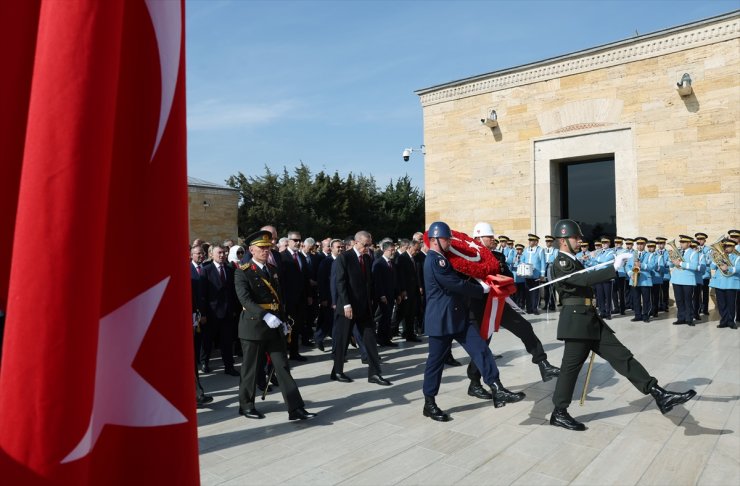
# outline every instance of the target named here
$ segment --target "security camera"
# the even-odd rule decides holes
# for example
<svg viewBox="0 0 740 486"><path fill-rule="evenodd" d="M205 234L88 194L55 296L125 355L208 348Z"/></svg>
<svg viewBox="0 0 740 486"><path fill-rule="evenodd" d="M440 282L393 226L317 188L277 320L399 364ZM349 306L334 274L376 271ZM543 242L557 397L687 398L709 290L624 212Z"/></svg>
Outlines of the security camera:
<svg viewBox="0 0 740 486"><path fill-rule="evenodd" d="M407 162L408 161L409 161L412 150L410 149L405 149L402 154L403 160Z"/></svg>

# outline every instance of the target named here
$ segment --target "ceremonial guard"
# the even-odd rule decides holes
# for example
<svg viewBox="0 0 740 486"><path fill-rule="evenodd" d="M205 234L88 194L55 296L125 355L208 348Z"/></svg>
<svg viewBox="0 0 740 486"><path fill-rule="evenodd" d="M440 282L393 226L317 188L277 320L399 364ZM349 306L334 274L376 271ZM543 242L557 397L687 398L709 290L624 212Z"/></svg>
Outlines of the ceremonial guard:
<svg viewBox="0 0 740 486"><path fill-rule="evenodd" d="M523 258L524 263L531 265L530 270L530 276L525 276L526 290L527 288L526 307L527 313L539 314L540 289L532 291L530 289L539 285L544 278L545 274L545 262L544 251L538 245L540 238L535 234L528 234L528 239L529 247L524 251Z"/></svg>
<svg viewBox="0 0 740 486"><path fill-rule="evenodd" d="M714 272L709 284L710 287L715 289L715 293L717 301L717 308L720 314L720 322L717 328L726 328L737 329L737 323L735 322L736 308L736 299L738 291L740 291L740 258L739 254L735 248L735 241L726 239L721 242L724 253L722 259L715 257L711 264L711 268Z"/></svg>
<svg viewBox="0 0 740 486"><path fill-rule="evenodd" d="M594 291L591 287L594 283L607 281L615 277L616 271L629 257L623 253L616 257L612 264L605 267L576 274L586 268L574 257L576 240L581 234L580 226L575 222L567 219L558 221L555 225L553 233L558 239L560 251L553 267L553 277L558 278L574 274L556 284L563 305L558 324L557 339L565 341L560 375L553 396L554 410L550 419L550 424L572 430L585 430L585 425L572 418L568 412L578 375L591 350L606 360L619 373L629 379L632 384L644 394L652 394L661 413L666 414L676 405L683 403L695 396L696 392L691 390L681 394L663 390L626 347L615 337L614 332L597 314L593 304Z"/></svg>
<svg viewBox="0 0 740 486"><path fill-rule="evenodd" d="M545 277L548 281L552 279L552 264L559 250L553 247L554 237L550 235L545 236L546 247L544 250L546 264L545 273ZM556 295L551 285L544 288L544 304L542 308L544 310L554 311L556 308Z"/></svg>
<svg viewBox="0 0 740 486"><path fill-rule="evenodd" d="M689 248L691 241L691 237L686 235L680 235L679 238L680 249L678 255L670 255L670 262L669 266L673 268L670 281L673 286L677 309L677 320L673 322L674 325L687 324L694 327L693 294L696 284L696 273L699 267L699 254L693 250Z"/></svg>
<svg viewBox="0 0 740 486"><path fill-rule="evenodd" d="M704 271L701 277L701 281L700 285L697 289L699 292L695 295L694 300L696 312L696 315L704 314L708 316L709 314L708 308L709 300L709 281L711 277L710 266L712 259L710 246L706 246L707 234L703 232L695 232L695 238L698 243L697 249L702 255L704 263Z"/></svg>
<svg viewBox="0 0 740 486"><path fill-rule="evenodd" d="M612 311L612 300L613 280L599 283L594 286L596 291L599 314L603 319L611 319ZM600 241L602 248L597 250L593 259L594 264L598 264L615 260L615 255L614 250L610 248L611 240L607 237L602 237Z"/></svg>
<svg viewBox="0 0 740 486"><path fill-rule="evenodd" d="M304 402L289 369L286 342L286 335L289 339L290 327L282 321L286 317L284 305L279 297L281 292L277 274L277 268L266 263L272 244L270 231L261 230L248 236L245 240L252 255L252 260L235 271L235 286L238 299L242 306L238 329L243 352L239 390L239 413L249 418L264 419L264 415L255 408L256 378L260 356L265 352L270 356L289 415L289 420L305 420L317 415L306 411Z"/></svg>
<svg viewBox="0 0 740 486"><path fill-rule="evenodd" d="M635 241L637 248L636 252L631 256L627 262L626 269L631 289L633 306L635 314L631 322L643 321L646 323L650 321L650 315L652 311L651 306L652 271L656 268L655 262L650 253L644 250L648 239L642 237L637 237Z"/></svg>
<svg viewBox="0 0 740 486"><path fill-rule="evenodd" d="M453 269L443 252L449 249L452 232L445 222L434 222L429 226L428 234L430 250L424 264L424 277L427 300L425 315L426 332L429 337L429 352L424 373L423 390L425 400L423 415L437 421L448 421L451 417L437 406L435 399L440 387L445 358L453 339L460 343L481 372L484 380L491 388L493 403L496 408L502 407L508 403L518 402L524 398L524 393L513 393L502 386L493 353L468 318L469 298L481 299L491 289L483 283L473 283L460 277Z"/></svg>
<svg viewBox="0 0 740 486"><path fill-rule="evenodd" d="M617 271L617 275L613 281L612 290L613 311L621 315L625 315L626 304L625 297L625 282L626 274L623 268L620 267ZM624 246L623 248L624 238L620 236L616 236L614 240L614 257L625 252Z"/></svg>
<svg viewBox="0 0 740 486"><path fill-rule="evenodd" d="M652 240L648 240L646 247L650 259L654 262L655 266L651 272L652 283L651 290L651 311L649 315L651 317L657 317L660 308L659 303L661 290L663 279L663 274L665 270L665 264L662 257L656 251L656 241ZM643 318L645 315L643 312Z"/></svg>
<svg viewBox="0 0 740 486"><path fill-rule="evenodd" d="M656 237L656 253L660 260L662 267L662 281L660 285L658 309L660 311L667 312L669 305L669 294L671 273L669 267L669 253L665 248L667 238L663 237Z"/></svg>

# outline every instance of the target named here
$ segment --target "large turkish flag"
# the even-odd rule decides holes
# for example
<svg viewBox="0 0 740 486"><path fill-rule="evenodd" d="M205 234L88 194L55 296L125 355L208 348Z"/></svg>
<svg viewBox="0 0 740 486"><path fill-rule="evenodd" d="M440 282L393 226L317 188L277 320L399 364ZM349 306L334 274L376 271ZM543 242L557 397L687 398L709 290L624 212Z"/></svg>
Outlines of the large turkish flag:
<svg viewBox="0 0 740 486"><path fill-rule="evenodd" d="M184 5L182 1L137 0L117 1L83 0L45 2L3 2L0 19L1 51L6 88L17 94L11 107L17 115L14 137L0 138L0 158L10 161L13 177L0 188L13 191L9 217L2 236L12 242L11 275L0 275L0 307L7 291L7 317L0 380L0 475L4 483L131 484L191 484L199 482L188 271L184 37ZM2 93L3 103L13 96ZM0 128L9 120L3 115Z"/></svg>

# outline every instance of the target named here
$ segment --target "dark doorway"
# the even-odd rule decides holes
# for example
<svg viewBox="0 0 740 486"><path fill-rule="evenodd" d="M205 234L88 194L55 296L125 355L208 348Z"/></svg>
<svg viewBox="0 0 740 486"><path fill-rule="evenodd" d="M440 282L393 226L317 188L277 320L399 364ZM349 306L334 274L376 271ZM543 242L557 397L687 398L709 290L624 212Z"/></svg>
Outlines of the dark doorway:
<svg viewBox="0 0 740 486"><path fill-rule="evenodd" d="M616 235L616 207L614 161L613 155L583 160L570 160L558 161L560 169L561 205L561 217L572 219L579 223L584 235L584 240L588 241L592 249L595 239L605 236L612 238Z"/></svg>

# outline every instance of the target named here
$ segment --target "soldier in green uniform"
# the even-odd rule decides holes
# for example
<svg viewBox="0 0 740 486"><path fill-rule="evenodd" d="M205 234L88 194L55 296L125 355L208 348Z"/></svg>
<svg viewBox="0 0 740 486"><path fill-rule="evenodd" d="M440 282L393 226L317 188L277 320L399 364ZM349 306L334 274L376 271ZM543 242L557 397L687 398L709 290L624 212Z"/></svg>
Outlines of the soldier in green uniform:
<svg viewBox="0 0 740 486"><path fill-rule="evenodd" d="M289 333L289 327L283 321L285 317L285 309L279 298L281 292L276 268L267 262L272 244L272 232L263 230L253 233L245 239L253 258L235 272L235 284L237 296L243 308L239 319L238 334L241 342L243 353L239 391L239 413L248 418L261 419L265 416L255 408L256 378L259 359L265 352L270 355L284 400L288 407L290 420L305 420L313 417L317 414L307 412L298 388L289 371L286 342L286 337Z"/></svg>
<svg viewBox="0 0 740 486"><path fill-rule="evenodd" d="M658 386L657 382L633 356L631 352L614 336L614 331L599 317L594 304L594 291L591 285L615 278L617 270L631 255L624 253L619 255L606 267L579 274L555 284L563 305L558 322L557 338L565 342L560 374L553 396L554 410L550 419L550 424L572 430L585 430L585 425L572 418L567 411L580 370L591 350L606 360L617 372L626 377L644 394L651 394L663 415L677 405L687 401L696 395L694 389L681 393L667 391ZM577 243L582 231L576 222L567 219L558 221L554 227L553 234L558 240L560 251L553 264L553 278L557 279L584 269L584 265L574 257Z"/></svg>

